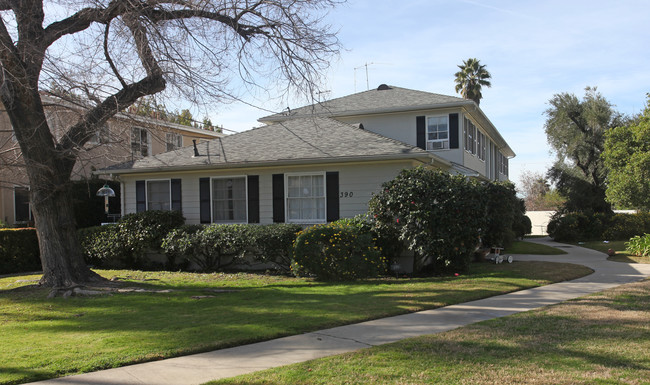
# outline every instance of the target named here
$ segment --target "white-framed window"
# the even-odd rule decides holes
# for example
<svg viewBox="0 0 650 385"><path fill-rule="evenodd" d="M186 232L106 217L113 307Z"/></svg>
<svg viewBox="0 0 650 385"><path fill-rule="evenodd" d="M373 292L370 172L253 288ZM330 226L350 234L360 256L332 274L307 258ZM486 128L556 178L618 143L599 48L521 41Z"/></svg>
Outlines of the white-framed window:
<svg viewBox="0 0 650 385"><path fill-rule="evenodd" d="M150 134L147 129L139 127L132 127L131 134L131 146L133 155L147 156L151 155L151 138Z"/></svg>
<svg viewBox="0 0 650 385"><path fill-rule="evenodd" d="M449 132L448 115L443 116L433 116L427 117L427 150L432 150L449 149Z"/></svg>
<svg viewBox="0 0 650 385"><path fill-rule="evenodd" d="M233 176L229 177L220 177L211 179L212 222L217 223L246 223L248 219L247 209L247 180L246 176Z"/></svg>
<svg viewBox="0 0 650 385"><path fill-rule="evenodd" d="M498 154L498 162L497 166L500 174L501 174L507 177L508 175L508 158L505 156L500 152Z"/></svg>
<svg viewBox="0 0 650 385"><path fill-rule="evenodd" d="M313 173L285 174L285 190L287 217L287 222L300 223L322 223L326 222L326 197L325 172L321 173Z"/></svg>
<svg viewBox="0 0 650 385"><path fill-rule="evenodd" d="M14 189L14 223L19 224L28 223L31 219L31 213L29 193L29 188L25 187L20 187L16 186Z"/></svg>
<svg viewBox="0 0 650 385"><path fill-rule="evenodd" d="M172 132L168 132L167 134L166 132L166 151L172 151L177 149L183 147L183 138L181 134Z"/></svg>
<svg viewBox="0 0 650 385"><path fill-rule="evenodd" d="M485 161L486 155L486 148L487 136L483 133L479 131L477 133L477 156L481 161Z"/></svg>
<svg viewBox="0 0 650 385"><path fill-rule="evenodd" d="M171 180L167 179L162 180L148 180L146 184L147 210L171 210Z"/></svg>
<svg viewBox="0 0 650 385"><path fill-rule="evenodd" d="M110 142L109 141L109 129L108 125L104 122L91 137L88 141L88 143L92 145L96 145L106 143Z"/></svg>
<svg viewBox="0 0 650 385"><path fill-rule="evenodd" d="M471 154L476 155L477 151L477 129L475 125L469 119L465 117L464 120L464 142L465 140L464 146L465 150Z"/></svg>

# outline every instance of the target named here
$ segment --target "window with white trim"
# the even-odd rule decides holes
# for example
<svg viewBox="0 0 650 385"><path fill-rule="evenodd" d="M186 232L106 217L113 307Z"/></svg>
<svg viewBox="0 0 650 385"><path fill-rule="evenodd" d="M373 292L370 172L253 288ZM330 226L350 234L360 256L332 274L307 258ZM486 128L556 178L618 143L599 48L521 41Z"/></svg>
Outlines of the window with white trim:
<svg viewBox="0 0 650 385"><path fill-rule="evenodd" d="M299 223L317 223L326 221L326 200L325 177L323 172L318 174L286 174L286 193L287 221Z"/></svg>
<svg viewBox="0 0 650 385"><path fill-rule="evenodd" d="M168 132L170 133L166 133L166 151L172 151L182 147L183 145L183 138L181 134L172 132Z"/></svg>
<svg viewBox="0 0 650 385"><path fill-rule="evenodd" d="M507 177L509 172L508 167L508 158L505 156L500 152L498 154L498 162L497 166L498 166L499 173Z"/></svg>
<svg viewBox="0 0 650 385"><path fill-rule="evenodd" d="M247 223L247 185L246 177L212 178L212 221L216 223Z"/></svg>
<svg viewBox="0 0 650 385"><path fill-rule="evenodd" d="M443 116L437 116L427 117L427 150L432 150L449 149L449 132L448 115Z"/></svg>
<svg viewBox="0 0 650 385"><path fill-rule="evenodd" d="M151 139L150 134L147 129L138 127L132 127L131 134L131 147L133 155L146 156L151 155Z"/></svg>
<svg viewBox="0 0 650 385"><path fill-rule="evenodd" d="M171 191L170 180L151 180L147 182L147 210L171 210Z"/></svg>
<svg viewBox="0 0 650 385"><path fill-rule="evenodd" d="M109 142L109 130L108 125L104 122L91 137L88 141L88 143L92 145L96 145Z"/></svg>
<svg viewBox="0 0 650 385"><path fill-rule="evenodd" d="M477 129L475 125L469 119L465 117L464 120L464 136L465 142L464 147L466 151L474 155L477 153Z"/></svg>
<svg viewBox="0 0 650 385"><path fill-rule="evenodd" d="M14 223L25 223L31 221L31 213L29 195L29 189L25 187L14 187Z"/></svg>
<svg viewBox="0 0 650 385"><path fill-rule="evenodd" d="M486 145L487 139L486 135L479 131L477 133L477 156L480 160L485 161L486 155Z"/></svg>

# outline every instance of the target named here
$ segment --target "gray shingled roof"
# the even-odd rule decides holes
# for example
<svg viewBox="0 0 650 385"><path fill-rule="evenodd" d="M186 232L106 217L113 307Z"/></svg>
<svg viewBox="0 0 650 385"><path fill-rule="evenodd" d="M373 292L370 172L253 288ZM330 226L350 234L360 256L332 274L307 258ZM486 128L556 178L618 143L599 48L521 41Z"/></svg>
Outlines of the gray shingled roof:
<svg viewBox="0 0 650 385"><path fill-rule="evenodd" d="M332 116L330 117L357 115L369 113L406 111L445 107L445 106L470 105L475 102L457 97L409 89L382 85L380 88L354 94L285 112L264 117L258 120L262 122L284 121L284 120L313 115L320 116Z"/></svg>
<svg viewBox="0 0 650 385"><path fill-rule="evenodd" d="M180 149L113 166L101 171L114 174L160 170L217 168L253 165L263 165L276 163L309 162L325 162L341 160L416 158L441 159L421 149L362 129L351 125L327 118L312 117L295 119L262 127L196 144L200 155L195 157L193 146L184 147Z"/></svg>

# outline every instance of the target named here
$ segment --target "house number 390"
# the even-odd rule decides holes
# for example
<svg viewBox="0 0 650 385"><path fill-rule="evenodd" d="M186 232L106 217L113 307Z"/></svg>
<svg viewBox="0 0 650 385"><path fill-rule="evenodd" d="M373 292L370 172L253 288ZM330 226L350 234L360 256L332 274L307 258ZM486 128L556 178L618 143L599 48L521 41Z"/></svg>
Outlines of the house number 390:
<svg viewBox="0 0 650 385"><path fill-rule="evenodd" d="M353 197L353 192L340 192L340 198L346 198L351 197L349 198Z"/></svg>

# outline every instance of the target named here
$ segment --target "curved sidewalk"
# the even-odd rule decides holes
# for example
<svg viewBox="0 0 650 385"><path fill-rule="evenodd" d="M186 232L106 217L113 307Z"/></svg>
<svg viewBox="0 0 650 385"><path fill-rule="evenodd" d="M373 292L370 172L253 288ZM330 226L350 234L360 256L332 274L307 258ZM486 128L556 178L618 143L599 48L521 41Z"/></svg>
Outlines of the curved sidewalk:
<svg viewBox="0 0 650 385"><path fill-rule="evenodd" d="M103 385L150 384L191 385L266 369L342 353L422 335L439 333L484 320L501 317L546 306L643 279L650 276L650 265L620 263L608 261L605 254L588 249L552 242L547 238L530 240L566 250L570 254L550 256L528 255L516 255L515 260L536 260L573 263L587 266L594 270L593 274L571 281L549 285L456 305L323 330L269 341L210 352L134 365L38 382L33 384L70 385Z"/></svg>

